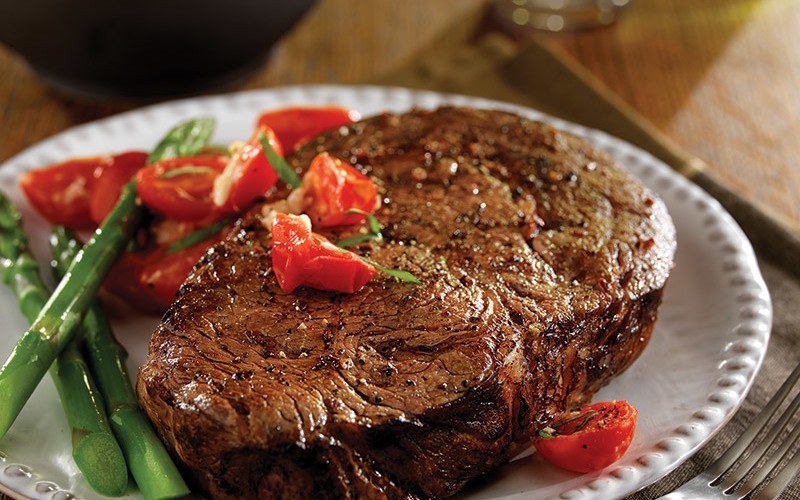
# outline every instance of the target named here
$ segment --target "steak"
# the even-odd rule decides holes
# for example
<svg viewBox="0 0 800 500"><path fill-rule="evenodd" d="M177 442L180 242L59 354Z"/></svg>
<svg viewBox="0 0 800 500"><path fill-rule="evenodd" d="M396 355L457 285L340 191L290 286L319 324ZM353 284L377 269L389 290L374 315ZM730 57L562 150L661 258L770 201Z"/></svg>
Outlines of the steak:
<svg viewBox="0 0 800 500"><path fill-rule="evenodd" d="M161 436L199 488L215 498L420 498L452 496L470 480L509 460L554 414L583 403L635 360L649 341L675 250L675 229L662 201L609 158L580 139L547 125L506 112L449 107L434 111L416 110L400 115L383 114L322 135L289 156L288 161L300 173L317 153L325 151L359 168L378 184L383 202L376 215L384 227L382 240L363 243L352 250L383 265L412 272L423 284L404 283L380 274L355 294L342 294L303 288L287 294L280 289L272 270L270 232L263 226L261 208L254 209L198 263L152 337L148 359L141 368L136 391ZM335 241L359 230L350 227L321 233ZM285 198L287 191L274 189L266 203Z"/></svg>

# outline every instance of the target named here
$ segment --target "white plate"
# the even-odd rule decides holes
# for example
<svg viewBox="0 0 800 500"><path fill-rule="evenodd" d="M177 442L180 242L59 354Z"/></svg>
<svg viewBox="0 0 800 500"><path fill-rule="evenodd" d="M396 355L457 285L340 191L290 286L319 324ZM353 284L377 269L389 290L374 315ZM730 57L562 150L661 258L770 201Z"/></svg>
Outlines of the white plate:
<svg viewBox="0 0 800 500"><path fill-rule="evenodd" d="M149 149L176 121L205 114L218 119L216 142L248 138L259 111L290 105L340 105L357 109L365 117L381 111L401 112L415 106L429 108L449 104L510 110L535 119L543 119L585 138L608 152L661 196L675 221L679 241L675 268L669 281L652 341L639 360L598 394L595 400L628 399L639 409L639 425L631 448L617 464L597 473L578 475L555 469L528 452L464 493L464 498L617 498L652 483L683 462L729 420L744 398L764 357L771 324L771 303L749 243L731 217L712 198L647 153L598 131L555 119L530 109L481 99L391 88L342 86L303 86L280 88L184 100L148 107L77 127L42 142L15 157L0 168L0 187L21 207L40 262L45 263L48 224L31 209L19 191L16 179L21 172L71 157L138 148ZM41 384L8 434L0 442L0 487L32 498L63 498L67 492L79 497L94 497L70 458L70 438L55 389L48 378ZM130 351L129 368L133 374L145 358L147 343L157 321L128 313L114 319L115 333ZM4 360L26 325L8 288L0 289L0 355ZM141 497L134 489L129 498Z"/></svg>

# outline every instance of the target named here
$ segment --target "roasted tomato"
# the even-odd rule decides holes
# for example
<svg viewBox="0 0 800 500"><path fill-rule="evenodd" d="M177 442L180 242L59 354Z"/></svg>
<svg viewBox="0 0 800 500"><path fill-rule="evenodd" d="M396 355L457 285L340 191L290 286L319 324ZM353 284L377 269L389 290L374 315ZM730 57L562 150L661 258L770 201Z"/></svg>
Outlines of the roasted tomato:
<svg viewBox="0 0 800 500"><path fill-rule="evenodd" d="M337 247L325 238L312 232L310 219L305 214L300 216L278 213L273 218L271 230L273 243L272 252L273 269L280 285L283 290L289 292L302 285L324 290L353 293L359 290L377 271L373 266L365 262L352 252Z"/></svg>
<svg viewBox="0 0 800 500"><path fill-rule="evenodd" d="M533 442L536 449L547 461L567 470L584 473L602 469L618 460L627 450L632 440L636 424L637 410L626 401L617 401L592 404L573 412L567 412L559 416L547 427L539 431Z"/></svg>
<svg viewBox="0 0 800 500"><path fill-rule="evenodd" d="M148 154L142 151L132 151L112 156L110 163L105 163L94 170L95 183L90 198L90 212L92 220L99 225L115 206L119 198L122 188L146 163Z"/></svg>
<svg viewBox="0 0 800 500"><path fill-rule="evenodd" d="M139 197L146 206L159 213L176 220L199 220L209 217L213 210L212 192L215 179L225 169L229 158L223 155L205 155L201 156L174 158L158 162L140 170L136 176Z"/></svg>
<svg viewBox="0 0 800 500"><path fill-rule="evenodd" d="M347 212L354 209L362 212L371 213L380 206L376 185L360 171L323 152L315 157L303 178L301 187L291 194L290 203L308 214L315 226L328 227L356 224L365 218L364 214Z"/></svg>
<svg viewBox="0 0 800 500"><path fill-rule="evenodd" d="M277 182L278 176L276 172L270 165L264 153L264 149L259 140L259 133L263 132L267 136L272 147L279 155L283 156L283 150L274 133L269 127L261 125L248 142L232 155L223 172L214 182L213 197L214 205L226 212L240 212L247 208L255 199L262 195Z"/></svg>
<svg viewBox="0 0 800 500"><path fill-rule="evenodd" d="M103 284L106 290L141 312L156 315L160 315L165 311L169 304L160 302L150 290L142 284L139 277L142 271L153 258L154 252L143 252L125 252L117 259L107 275Z"/></svg>
<svg viewBox="0 0 800 500"><path fill-rule="evenodd" d="M288 107L261 114L258 120L258 126L265 125L273 129L285 151L291 152L299 145L311 138L327 130L340 126L350 124L359 117L356 112L339 107Z"/></svg>
<svg viewBox="0 0 800 500"><path fill-rule="evenodd" d="M127 302L137 309L146 313L160 315L175 301L178 290L200 258L207 252L208 248L220 240L222 233L183 250L170 253L166 251L169 245L164 245L145 251L125 252L114 265L106 278L104 285L109 292Z"/></svg>
<svg viewBox="0 0 800 500"><path fill-rule="evenodd" d="M219 238L215 238L174 253L168 253L161 251L157 251L152 259L140 272L138 277L140 285L148 290L151 297L161 308L162 312L176 299L176 295L180 287L187 278L194 266L207 251L210 246L217 242Z"/></svg>
<svg viewBox="0 0 800 500"><path fill-rule="evenodd" d="M94 169L108 167L113 161L111 155L76 159L27 172L20 178L20 186L35 209L49 221L54 224L62 224L75 229L90 229L96 226L90 212L90 200L95 184Z"/></svg>

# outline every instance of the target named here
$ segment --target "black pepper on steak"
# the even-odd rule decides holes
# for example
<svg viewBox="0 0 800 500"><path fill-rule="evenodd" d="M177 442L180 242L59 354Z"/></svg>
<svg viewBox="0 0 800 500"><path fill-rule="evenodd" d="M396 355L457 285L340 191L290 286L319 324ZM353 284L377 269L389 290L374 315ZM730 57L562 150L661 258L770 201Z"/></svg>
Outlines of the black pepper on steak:
<svg viewBox="0 0 800 500"><path fill-rule="evenodd" d="M676 232L661 200L606 156L576 137L506 112L445 107L435 111L415 110L399 116L384 114L320 136L287 158L300 173L323 150L361 169L379 185L384 203L376 215L385 228L383 242L362 244L353 250L386 266L409 270L423 281L420 286L379 275L357 293L346 295L301 288L289 295L280 290L271 269L270 238L254 209L231 235L198 264L152 338L148 359L139 372L138 393L158 431L201 489L215 498L406 498L451 496L470 480L507 461L516 448L555 413L588 400L607 381L628 367L647 345L673 258ZM334 240L353 231L325 233ZM270 198L284 198L286 191L275 191Z"/></svg>

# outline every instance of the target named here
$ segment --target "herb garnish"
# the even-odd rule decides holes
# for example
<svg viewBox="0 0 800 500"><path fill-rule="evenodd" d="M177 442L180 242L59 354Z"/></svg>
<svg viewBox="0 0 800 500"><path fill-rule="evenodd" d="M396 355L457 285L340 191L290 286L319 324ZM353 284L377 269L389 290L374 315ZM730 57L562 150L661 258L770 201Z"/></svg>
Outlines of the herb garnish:
<svg viewBox="0 0 800 500"><path fill-rule="evenodd" d="M230 155L232 152L228 146L216 144L208 144L202 148L201 152L222 153L220 154Z"/></svg>
<svg viewBox="0 0 800 500"><path fill-rule="evenodd" d="M178 125L169 131L153 150L147 159L147 164L151 164L163 160L179 157L186 157L195 155L206 146L214 130L215 122L213 118L206 117L189 120Z"/></svg>
<svg viewBox="0 0 800 500"><path fill-rule="evenodd" d="M359 256L360 259L365 262L370 264L380 271L391 276L395 277L401 281L406 282L417 284L421 284L421 281L417 279L414 275L407 271L399 270L388 268L377 263L373 260L363 256Z"/></svg>
<svg viewBox="0 0 800 500"><path fill-rule="evenodd" d="M216 171L210 167L204 166L199 166L190 165L181 167L171 170L164 172L157 177L164 179L170 179L181 175L194 174L198 174L215 173Z"/></svg>
<svg viewBox="0 0 800 500"><path fill-rule="evenodd" d="M588 413L582 413L578 412L577 414L570 417L557 423L551 424L551 427L557 428L567 423L571 422L580 418L588 415L590 419L599 414L599 411L592 411Z"/></svg>
<svg viewBox="0 0 800 500"><path fill-rule="evenodd" d="M382 239L381 232L382 228L376 217L372 214L358 209L349 209L344 213L351 214L358 214L366 216L370 230L368 234L362 235L358 235L341 240L336 244L341 248L358 244L374 239ZM361 260L371 265L383 273L399 279L400 281L418 284L422 283L414 275L407 271L399 270L388 268L379 264L373 260L363 256L358 256Z"/></svg>
<svg viewBox="0 0 800 500"><path fill-rule="evenodd" d="M557 433L556 430L565 424L583 417L585 419L571 432L573 433L581 431L593 418L600 414L600 411L589 411L591 412L584 413L578 412L577 414L559 422L550 424L549 426L537 431L537 436L544 438L552 438Z"/></svg>
<svg viewBox="0 0 800 500"><path fill-rule="evenodd" d="M165 249L165 253L169 254L184 250L201 242L204 241L220 231L228 225L230 221L229 217L212 224L201 228L179 239L170 245Z"/></svg>
<svg viewBox="0 0 800 500"><path fill-rule="evenodd" d="M597 411L593 411L588 414L584 420L575 430L575 432L577 432L581 430L595 417L601 412Z"/></svg>
<svg viewBox="0 0 800 500"><path fill-rule="evenodd" d="M367 219L370 231L369 233L362 235L357 235L343 239L337 242L337 246L342 247L342 248L355 245L375 239L382 240L382 228L376 217L372 214L358 209L349 209L344 213L351 214L357 214L364 215Z"/></svg>
<svg viewBox="0 0 800 500"><path fill-rule="evenodd" d="M258 135L258 139L263 148L266 157L269 163L283 181L293 189L301 187L301 179L286 161L274 149L270 143L268 138L263 131L259 131Z"/></svg>

